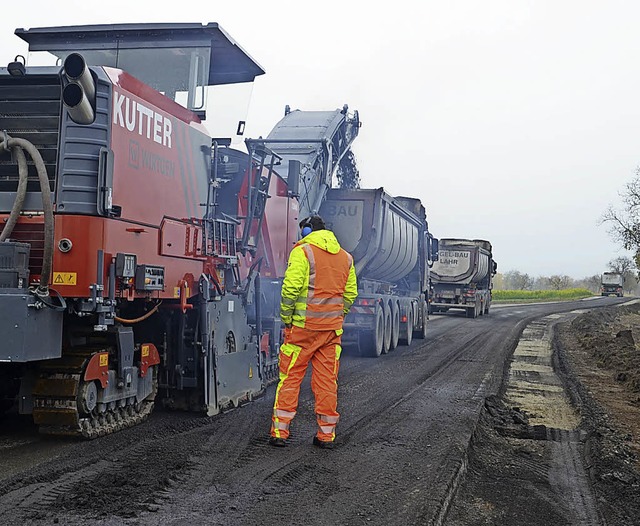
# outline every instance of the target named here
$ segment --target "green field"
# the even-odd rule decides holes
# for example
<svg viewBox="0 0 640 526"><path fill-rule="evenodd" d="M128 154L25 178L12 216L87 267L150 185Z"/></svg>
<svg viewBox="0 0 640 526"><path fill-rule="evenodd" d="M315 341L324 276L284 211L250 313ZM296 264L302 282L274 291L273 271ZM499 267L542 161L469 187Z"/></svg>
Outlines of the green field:
<svg viewBox="0 0 640 526"><path fill-rule="evenodd" d="M579 288L556 290L541 290L537 291L519 290L492 290L492 301L496 303L529 302L552 301L575 300L590 297L596 295L587 289Z"/></svg>

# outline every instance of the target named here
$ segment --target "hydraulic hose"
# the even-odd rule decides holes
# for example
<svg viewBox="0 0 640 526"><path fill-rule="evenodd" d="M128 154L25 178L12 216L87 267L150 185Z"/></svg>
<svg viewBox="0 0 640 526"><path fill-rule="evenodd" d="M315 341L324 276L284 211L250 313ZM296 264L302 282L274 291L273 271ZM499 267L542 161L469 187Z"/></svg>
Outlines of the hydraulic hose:
<svg viewBox="0 0 640 526"><path fill-rule="evenodd" d="M28 168L26 158L22 149L17 147L13 148L13 152L17 159L19 170L19 182L14 203L8 219L3 230L0 234L0 242L6 241L10 236L16 224L23 206L26 197L28 177ZM0 151L5 146L4 142L0 141Z"/></svg>
<svg viewBox="0 0 640 526"><path fill-rule="evenodd" d="M133 324L141 322L147 319L155 313L159 308L162 302L157 303L152 309L143 315L137 318L133 319L127 319L116 316L114 319L119 322L125 324Z"/></svg>
<svg viewBox="0 0 640 526"><path fill-rule="evenodd" d="M38 296L49 296L48 284L51 277L54 241L54 225L52 197L45 165L41 155L37 148L30 142L24 139L10 137L5 133L0 136L0 149L13 150L17 155L20 176L16 201L20 200L20 203L14 203L9 220L13 229L23 206L27 180L26 173L26 162L21 161L25 158L23 150L29 154L35 165L40 185L44 217L44 245L43 262L40 283L35 291ZM2 241L10 234L5 235L4 227ZM24 190L21 198L21 188L24 184Z"/></svg>

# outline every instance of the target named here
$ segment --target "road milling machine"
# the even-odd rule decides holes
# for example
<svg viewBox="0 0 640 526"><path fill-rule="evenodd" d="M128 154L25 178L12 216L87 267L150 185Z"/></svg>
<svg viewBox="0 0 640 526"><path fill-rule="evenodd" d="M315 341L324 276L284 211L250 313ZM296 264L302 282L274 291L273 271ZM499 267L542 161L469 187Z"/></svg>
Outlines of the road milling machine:
<svg viewBox="0 0 640 526"><path fill-rule="evenodd" d="M214 414L257 397L278 377L278 350L283 336L279 313L280 288L290 250L299 237L298 220L317 211L360 126L357 113L350 114L347 107L327 112L289 111L265 139L245 140L245 152L230 144L243 134L245 119L234 108L247 108L248 86L265 71L215 23L201 24L134 24L17 29L15 34L29 44L29 61L19 56L0 72L0 333L0 408L32 415L41 432L94 438L144 421L158 400L166 407Z"/></svg>

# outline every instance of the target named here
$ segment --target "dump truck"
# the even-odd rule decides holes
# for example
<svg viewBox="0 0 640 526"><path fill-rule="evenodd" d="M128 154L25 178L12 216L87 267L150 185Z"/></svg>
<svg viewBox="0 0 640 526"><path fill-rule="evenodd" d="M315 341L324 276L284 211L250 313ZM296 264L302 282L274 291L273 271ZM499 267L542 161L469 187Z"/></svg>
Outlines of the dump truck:
<svg viewBox="0 0 640 526"><path fill-rule="evenodd" d="M361 354L376 357L397 347L399 343L410 345L414 336L425 339L427 329L430 268L438 254L438 242L429 231L425 208L417 197L393 197L382 188L372 189L351 189L329 188L320 208L320 214L325 220L328 228L334 232L342 247L353 255L358 281L358 297L345 319L343 339L344 344L356 346Z"/></svg>
<svg viewBox="0 0 640 526"><path fill-rule="evenodd" d="M433 300L429 306L432 313L442 313L453 309L464 310L468 318L474 318L489 313L491 302L492 279L497 271L497 265L492 256L492 247L490 241L475 239L464 239L444 238L439 241L439 258L431 270L431 277L433 288Z"/></svg>
<svg viewBox="0 0 640 526"><path fill-rule="evenodd" d="M603 272L601 280L601 295L604 296L614 295L618 297L623 297L623 290L624 278L622 274L615 272Z"/></svg>

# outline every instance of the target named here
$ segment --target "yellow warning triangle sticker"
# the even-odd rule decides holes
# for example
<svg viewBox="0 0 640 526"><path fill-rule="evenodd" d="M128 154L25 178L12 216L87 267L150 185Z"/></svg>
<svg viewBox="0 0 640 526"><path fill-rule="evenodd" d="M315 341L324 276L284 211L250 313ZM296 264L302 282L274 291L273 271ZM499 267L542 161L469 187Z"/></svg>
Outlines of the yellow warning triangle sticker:
<svg viewBox="0 0 640 526"><path fill-rule="evenodd" d="M61 274L57 274L54 280L54 284L55 283L61 284L64 283L63 279Z"/></svg>

